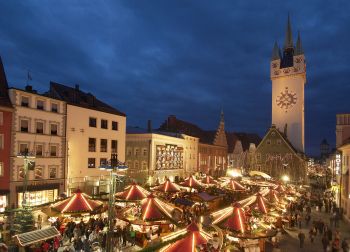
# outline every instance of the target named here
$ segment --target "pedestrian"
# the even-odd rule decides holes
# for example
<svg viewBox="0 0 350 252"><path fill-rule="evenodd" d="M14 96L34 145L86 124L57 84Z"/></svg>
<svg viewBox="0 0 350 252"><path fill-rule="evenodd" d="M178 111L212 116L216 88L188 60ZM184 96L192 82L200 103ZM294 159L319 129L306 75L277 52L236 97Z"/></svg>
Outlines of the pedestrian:
<svg viewBox="0 0 350 252"><path fill-rule="evenodd" d="M299 229L301 229L302 221L302 217L299 213L297 216L297 220Z"/></svg>
<svg viewBox="0 0 350 252"><path fill-rule="evenodd" d="M336 237L333 241L332 246L332 252L339 252L340 248L340 240L337 238Z"/></svg>
<svg viewBox="0 0 350 252"><path fill-rule="evenodd" d="M324 252L327 252L327 250L329 243L328 237L325 235L322 237L322 244Z"/></svg>
<svg viewBox="0 0 350 252"><path fill-rule="evenodd" d="M308 228L309 225L309 221L310 223L311 218L310 214L307 214L305 218L306 225Z"/></svg>
<svg viewBox="0 0 350 252"><path fill-rule="evenodd" d="M312 244L314 240L314 235L313 228L311 228L309 232L309 237Z"/></svg>
<svg viewBox="0 0 350 252"><path fill-rule="evenodd" d="M343 250L343 252L348 252L349 250L349 246L346 240L347 239L343 239L341 246Z"/></svg>
<svg viewBox="0 0 350 252"><path fill-rule="evenodd" d="M328 240L331 241L332 241L333 237L333 234L331 229L329 228L327 231Z"/></svg>
<svg viewBox="0 0 350 252"><path fill-rule="evenodd" d="M301 230L298 235L299 240L300 244L300 248L303 248L304 245L305 235Z"/></svg>

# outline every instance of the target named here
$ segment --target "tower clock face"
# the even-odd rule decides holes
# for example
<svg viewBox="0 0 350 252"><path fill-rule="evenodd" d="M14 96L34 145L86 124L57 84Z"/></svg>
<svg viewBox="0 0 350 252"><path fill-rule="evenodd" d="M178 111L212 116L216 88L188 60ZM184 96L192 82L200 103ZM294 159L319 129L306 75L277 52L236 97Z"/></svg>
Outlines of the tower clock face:
<svg viewBox="0 0 350 252"><path fill-rule="evenodd" d="M277 104L280 108L285 110L286 113L292 106L296 104L297 100L297 98L296 93L292 92L288 90L288 87L286 87L283 93L282 91L278 97L277 96L276 102Z"/></svg>

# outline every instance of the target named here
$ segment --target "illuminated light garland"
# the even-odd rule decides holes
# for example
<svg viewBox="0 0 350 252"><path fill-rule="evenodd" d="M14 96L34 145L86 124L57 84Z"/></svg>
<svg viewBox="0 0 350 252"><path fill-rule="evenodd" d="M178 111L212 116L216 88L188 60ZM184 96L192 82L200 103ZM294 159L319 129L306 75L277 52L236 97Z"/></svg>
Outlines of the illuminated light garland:
<svg viewBox="0 0 350 252"><path fill-rule="evenodd" d="M149 208L151 203L151 199L150 199L147 205L146 210L143 217L143 220L144 222L148 214Z"/></svg>
<svg viewBox="0 0 350 252"><path fill-rule="evenodd" d="M75 194L70 200L68 203L61 212L62 213L63 213L67 210L65 209L68 209L73 202L74 200L77 196L77 194Z"/></svg>
<svg viewBox="0 0 350 252"><path fill-rule="evenodd" d="M177 237L185 234L186 232L187 234L187 229L185 228L183 229L182 229L173 233L170 234L161 238L163 242L170 240L171 240Z"/></svg>
<svg viewBox="0 0 350 252"><path fill-rule="evenodd" d="M195 252L195 236L193 232L192 235L192 252Z"/></svg>
<svg viewBox="0 0 350 252"><path fill-rule="evenodd" d="M169 191L168 190L169 185L169 181L166 181L165 188L165 192Z"/></svg>
<svg viewBox="0 0 350 252"><path fill-rule="evenodd" d="M242 220L240 212L240 209L237 208L236 211L237 209L240 224L241 230L243 234L245 232Z"/></svg>
<svg viewBox="0 0 350 252"><path fill-rule="evenodd" d="M85 194L81 195L81 197L86 205L87 205L91 212L93 210L90 204L89 204L84 196L84 195Z"/></svg>
<svg viewBox="0 0 350 252"><path fill-rule="evenodd" d="M267 210L265 206L264 202L262 198L262 197L263 196L259 197L259 199L263 207L264 213L267 213Z"/></svg>
<svg viewBox="0 0 350 252"><path fill-rule="evenodd" d="M135 185L131 185L133 186L131 187L128 194L126 198L128 201L129 197L130 199L131 193L135 188Z"/></svg>

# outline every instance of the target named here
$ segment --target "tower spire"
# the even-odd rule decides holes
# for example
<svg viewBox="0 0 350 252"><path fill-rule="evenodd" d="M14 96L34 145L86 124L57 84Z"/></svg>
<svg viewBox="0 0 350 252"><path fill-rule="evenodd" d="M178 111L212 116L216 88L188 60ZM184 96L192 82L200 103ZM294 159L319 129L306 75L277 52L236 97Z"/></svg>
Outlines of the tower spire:
<svg viewBox="0 0 350 252"><path fill-rule="evenodd" d="M284 48L285 49L293 48L293 41L291 25L290 20L290 16L288 12L288 16L287 27L285 39Z"/></svg>
<svg viewBox="0 0 350 252"><path fill-rule="evenodd" d="M222 107L220 117L220 122L224 122L224 112Z"/></svg>
<svg viewBox="0 0 350 252"><path fill-rule="evenodd" d="M280 55L280 50L278 46L277 41L275 41L274 46L272 52L271 60L273 61L274 60L279 60L281 58Z"/></svg>
<svg viewBox="0 0 350 252"><path fill-rule="evenodd" d="M300 31L298 31L298 36L296 46L295 55L300 55L304 54L303 50L302 45L300 34Z"/></svg>

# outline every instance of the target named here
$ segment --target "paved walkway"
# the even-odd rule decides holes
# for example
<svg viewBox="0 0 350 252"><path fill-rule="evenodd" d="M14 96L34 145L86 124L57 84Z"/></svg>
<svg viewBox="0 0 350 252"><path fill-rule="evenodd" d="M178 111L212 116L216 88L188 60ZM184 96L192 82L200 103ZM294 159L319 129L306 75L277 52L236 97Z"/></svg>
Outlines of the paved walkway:
<svg viewBox="0 0 350 252"><path fill-rule="evenodd" d="M323 252L322 239L322 235L318 234L315 238L312 244L309 238L309 231L312 225L313 220L322 219L330 228L330 214L323 212L317 212L312 208L311 218L312 217L308 228L303 220L302 229L306 237L304 245L304 248L301 249L299 246L298 234L300 230L299 228L295 228L291 230L286 230L288 234L283 234L279 245L279 249L275 249L272 251L290 252L294 251L317 252ZM350 244L350 223L344 220L339 222L339 227L337 228L332 227L333 237L336 229L340 231L340 236L341 242L344 238L348 239L348 243ZM342 249L339 250L342 251Z"/></svg>

